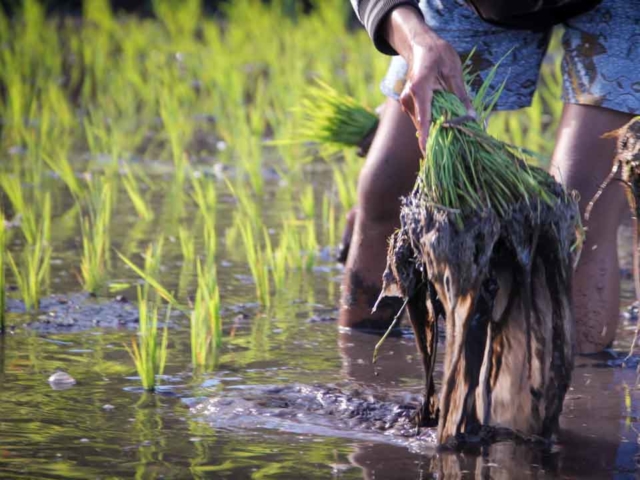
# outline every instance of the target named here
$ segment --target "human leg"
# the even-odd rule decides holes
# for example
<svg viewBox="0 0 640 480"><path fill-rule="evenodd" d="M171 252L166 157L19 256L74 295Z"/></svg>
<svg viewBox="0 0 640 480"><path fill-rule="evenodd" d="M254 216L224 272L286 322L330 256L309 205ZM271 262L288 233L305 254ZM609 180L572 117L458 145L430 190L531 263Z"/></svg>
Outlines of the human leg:
<svg viewBox="0 0 640 480"><path fill-rule="evenodd" d="M626 205L622 185L614 182L609 185L593 208L589 221L584 224L586 228L586 240L574 278L574 313L576 321L576 346L579 353L595 353L607 347L614 339L619 316L619 304L620 282L617 249L617 230ZM611 169L615 151L615 140L600 138L604 133L617 129L630 120L631 115L604 108L584 105L567 104L564 108L551 165L551 173L569 189L577 190L580 195L580 209L582 213Z"/></svg>
<svg viewBox="0 0 640 480"><path fill-rule="evenodd" d="M380 291L382 274L386 264L387 239L399 225L400 197L409 193L414 184L421 156L413 124L395 100L388 100L358 182L358 207L342 288L340 325L348 327L379 329L387 328L395 312L392 306L384 305L374 314L370 313Z"/></svg>
<svg viewBox="0 0 640 480"><path fill-rule="evenodd" d="M615 139L601 139L603 134L621 127L640 111L640 100L633 86L639 82L637 39L639 35L640 11L634 3L621 0L604 0L597 8L566 21L563 39L563 100L565 104L552 161L552 173L569 188L577 190L581 195L580 207L583 212L604 179L610 171L615 153ZM621 216L626 208L622 185L618 182L611 182L595 205L586 227L586 241L574 278L574 309L578 353L594 353L607 347L614 338L619 316L619 270L617 254L617 231Z"/></svg>
<svg viewBox="0 0 640 480"><path fill-rule="evenodd" d="M382 274L386 264L387 239L399 225L400 197L409 193L414 184L421 156L413 124L395 100L388 100L358 182L358 207L342 288L342 296L340 316L340 325L348 327L382 329L387 327L395 312L383 306L379 312L372 314L371 310L380 291Z"/></svg>

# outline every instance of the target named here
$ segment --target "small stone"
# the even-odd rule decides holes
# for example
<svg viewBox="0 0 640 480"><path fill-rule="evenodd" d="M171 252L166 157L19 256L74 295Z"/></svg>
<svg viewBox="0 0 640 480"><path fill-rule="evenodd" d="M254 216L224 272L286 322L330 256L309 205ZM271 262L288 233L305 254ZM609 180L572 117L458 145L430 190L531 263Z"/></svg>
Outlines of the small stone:
<svg viewBox="0 0 640 480"><path fill-rule="evenodd" d="M67 373L63 371L57 371L49 377L48 381L53 390L64 390L70 388L76 384L76 380L72 376Z"/></svg>
<svg viewBox="0 0 640 480"><path fill-rule="evenodd" d="M111 411L115 409L115 406L114 406L110 404L106 404L101 408L106 411Z"/></svg>

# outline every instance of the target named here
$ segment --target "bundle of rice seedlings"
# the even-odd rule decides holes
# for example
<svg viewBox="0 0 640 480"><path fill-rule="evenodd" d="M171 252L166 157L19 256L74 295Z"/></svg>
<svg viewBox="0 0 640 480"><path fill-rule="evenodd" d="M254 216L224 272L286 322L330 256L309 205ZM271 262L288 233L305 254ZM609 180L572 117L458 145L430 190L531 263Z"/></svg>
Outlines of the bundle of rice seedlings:
<svg viewBox="0 0 640 480"><path fill-rule="evenodd" d="M554 182L547 172L530 166L527 162L527 152L522 149L506 144L490 136L485 129L481 120L475 120L467 116L466 109L458 97L450 93L438 91L434 95L432 113L435 120L431 128L416 188L425 202L457 214L464 214L494 210L501 219L507 216L515 204L523 200L528 204L533 201L541 201L552 206L558 201L553 194ZM484 103L483 90L473 101L482 118L487 116L491 106Z"/></svg>
<svg viewBox="0 0 640 480"><path fill-rule="evenodd" d="M470 440L493 441L503 437L505 429L523 437L550 437L557 429L564 396L569 386L573 364L573 321L571 307L571 279L581 244L580 216L575 196L565 191L548 173L527 163L528 152L491 138L483 124L502 90L488 96L489 75L473 101L479 118L469 118L461 101L451 93L435 92L432 107L434 120L415 188L403 201L400 229L391 237L381 297L396 296L403 298L415 333L425 372L425 400L419 416L421 425L438 425L439 442L457 446ZM433 376L436 355L438 320L444 321L446 329L446 351L441 393L437 397Z"/></svg>
<svg viewBox="0 0 640 480"><path fill-rule="evenodd" d="M300 127L296 131L293 139L283 143L309 143L321 146L323 154L329 156L337 153L346 147L362 146L363 142L375 129L378 123L378 117L374 112L363 106L350 96L340 93L322 81L317 81L316 85L309 88L307 95L301 103L300 110L302 114Z"/></svg>

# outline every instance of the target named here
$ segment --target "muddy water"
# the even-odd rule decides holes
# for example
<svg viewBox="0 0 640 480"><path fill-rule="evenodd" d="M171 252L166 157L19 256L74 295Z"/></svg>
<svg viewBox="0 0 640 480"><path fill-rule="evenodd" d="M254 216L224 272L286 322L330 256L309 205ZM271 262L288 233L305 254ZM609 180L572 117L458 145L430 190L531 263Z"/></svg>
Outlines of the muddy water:
<svg viewBox="0 0 640 480"><path fill-rule="evenodd" d="M221 192L217 226L220 238L218 263L223 305L224 347L210 368L195 372L191 367L186 317L172 316L169 361L159 394L149 395L142 392L132 363L123 345L131 340L136 327L132 288L97 300L81 295L74 276L78 266L78 226L58 212L54 221L54 256L50 296L37 316L20 313L20 304L12 300L10 322L17 326L0 341L0 478L409 478L636 478L639 458L640 399L635 368L619 366L632 338L633 324L621 323L618 341L606 355L577 358L573 386L566 401L559 442L550 449L504 442L476 452L436 453L432 431L413 431L408 420L419 399L421 370L410 332L388 339L376 367L370 361L377 336L338 330L335 321L340 271L325 250L312 274L299 277L289 291L276 297L270 310L259 309L242 257L224 241L234 205L230 197ZM193 216L187 207L181 212L162 196L157 197L159 221L140 224L124 201L116 210L118 235L114 235L115 247L131 255L142 250L148 240L177 232L175 219L185 222ZM162 280L174 290L181 289L179 245L168 241ZM277 226L277 211L287 208L273 185L265 215L269 224ZM46 379L58 369L70 373L78 382L67 389L53 389ZM135 281L133 273L114 262L114 280ZM632 296L630 280L624 277L623 303L628 304ZM628 272L629 255L622 256L623 272ZM622 244L628 245L628 229L622 232Z"/></svg>

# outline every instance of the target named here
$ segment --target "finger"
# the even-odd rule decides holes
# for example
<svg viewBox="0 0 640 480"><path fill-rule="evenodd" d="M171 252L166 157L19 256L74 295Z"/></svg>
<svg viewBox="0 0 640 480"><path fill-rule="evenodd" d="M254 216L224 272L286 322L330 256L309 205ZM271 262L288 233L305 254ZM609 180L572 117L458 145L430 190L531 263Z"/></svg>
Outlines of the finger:
<svg viewBox="0 0 640 480"><path fill-rule="evenodd" d="M419 142L420 149L424 154L426 151L426 145L429 134L431 122L431 104L433 96L433 92L431 88L424 88L413 92L414 104L414 108L416 112L416 121L414 121L418 130Z"/></svg>
<svg viewBox="0 0 640 480"><path fill-rule="evenodd" d="M401 106L403 111L408 114L415 123L414 102L413 97L409 83L407 83L404 88L400 96L400 100Z"/></svg>

